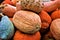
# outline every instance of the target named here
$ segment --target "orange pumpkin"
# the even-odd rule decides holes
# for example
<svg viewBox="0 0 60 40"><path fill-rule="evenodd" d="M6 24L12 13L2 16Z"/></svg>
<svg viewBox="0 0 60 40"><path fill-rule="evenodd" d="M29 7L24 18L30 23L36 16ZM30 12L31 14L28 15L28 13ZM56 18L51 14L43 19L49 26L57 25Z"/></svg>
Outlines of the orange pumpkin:
<svg viewBox="0 0 60 40"><path fill-rule="evenodd" d="M16 11L16 7L15 7L11 5L7 4L2 10L3 13L9 17L13 17L13 15L14 15Z"/></svg>
<svg viewBox="0 0 60 40"><path fill-rule="evenodd" d="M13 2L10 0L4 0L2 4L9 4L13 5Z"/></svg>
<svg viewBox="0 0 60 40"><path fill-rule="evenodd" d="M60 10L59 9L55 11L51 14L51 18L54 19L52 20L60 18Z"/></svg>
<svg viewBox="0 0 60 40"><path fill-rule="evenodd" d="M27 34L21 33L21 32L17 30L14 36L13 40L40 40L41 38L41 36L39 32L37 32L34 34Z"/></svg>
<svg viewBox="0 0 60 40"><path fill-rule="evenodd" d="M51 23L52 20L48 13L43 10L42 10L40 14L39 12L40 19L41 17L42 24L41 28L43 29L47 29L48 28L50 23Z"/></svg>
<svg viewBox="0 0 60 40"><path fill-rule="evenodd" d="M21 11L16 12L13 18L13 22L16 28L25 33L30 33L28 34L32 33L31 34L36 32L40 30L41 26L41 21L39 15L37 15L37 14L33 12L20 10Z"/></svg>

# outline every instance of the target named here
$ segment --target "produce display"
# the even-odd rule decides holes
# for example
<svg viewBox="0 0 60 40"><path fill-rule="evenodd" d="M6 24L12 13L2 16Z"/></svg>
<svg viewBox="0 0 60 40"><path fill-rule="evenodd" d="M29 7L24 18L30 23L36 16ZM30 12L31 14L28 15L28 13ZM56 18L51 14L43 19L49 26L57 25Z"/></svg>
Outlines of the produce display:
<svg viewBox="0 0 60 40"><path fill-rule="evenodd" d="M0 40L60 40L60 0L1 0L0 3Z"/></svg>

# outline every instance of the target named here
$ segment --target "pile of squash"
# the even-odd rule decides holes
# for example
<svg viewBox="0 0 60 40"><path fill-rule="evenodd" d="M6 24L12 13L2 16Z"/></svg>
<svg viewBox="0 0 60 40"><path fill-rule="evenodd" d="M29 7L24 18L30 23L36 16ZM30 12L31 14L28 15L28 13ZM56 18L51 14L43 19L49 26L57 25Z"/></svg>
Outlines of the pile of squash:
<svg viewBox="0 0 60 40"><path fill-rule="evenodd" d="M60 40L60 11L59 6L60 8L59 4L58 6L56 2L53 7L52 3L53 4L53 2L50 2L50 5L48 1L48 4L45 6L47 6L47 8L43 6L45 5L40 5L39 3L41 2L38 0L15 0L9 1L11 0L5 0L5 2L4 0L0 6L0 40ZM34 2L35 4L36 5L32 5ZM30 2L31 4L31 5L30 7ZM53 8L55 9L52 9Z"/></svg>

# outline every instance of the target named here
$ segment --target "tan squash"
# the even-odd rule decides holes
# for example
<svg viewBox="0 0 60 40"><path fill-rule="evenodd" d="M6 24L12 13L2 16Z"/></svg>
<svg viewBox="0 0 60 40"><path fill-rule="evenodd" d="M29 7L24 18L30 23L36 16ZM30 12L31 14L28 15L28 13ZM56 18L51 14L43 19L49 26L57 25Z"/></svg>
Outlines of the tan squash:
<svg viewBox="0 0 60 40"><path fill-rule="evenodd" d="M60 40L60 19L56 19L52 21L50 28L50 30L53 36L56 40Z"/></svg>
<svg viewBox="0 0 60 40"><path fill-rule="evenodd" d="M39 29L40 31L41 25L41 20L39 16L35 13L34 12L26 11L21 10L21 11L16 12L13 18L13 22L16 27L16 28L25 33L34 33L38 31Z"/></svg>
<svg viewBox="0 0 60 40"><path fill-rule="evenodd" d="M13 38L13 40L40 40L41 38L40 32L39 31L31 35L30 34L26 34L22 33L18 30L17 30Z"/></svg>

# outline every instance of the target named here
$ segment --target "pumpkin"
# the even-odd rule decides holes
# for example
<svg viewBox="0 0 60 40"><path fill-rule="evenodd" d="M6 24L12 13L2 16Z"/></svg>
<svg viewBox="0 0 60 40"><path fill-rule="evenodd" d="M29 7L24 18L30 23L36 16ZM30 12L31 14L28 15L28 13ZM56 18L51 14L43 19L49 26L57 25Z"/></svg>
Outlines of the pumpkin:
<svg viewBox="0 0 60 40"><path fill-rule="evenodd" d="M18 30L17 30L13 38L13 40L40 40L41 38L40 32L36 32L36 33L29 35L31 34L26 34L22 33Z"/></svg>
<svg viewBox="0 0 60 40"><path fill-rule="evenodd" d="M14 28L13 24L7 16L2 15L2 13L0 13L0 39L5 40L10 40L8 39L12 38L12 37L14 33Z"/></svg>
<svg viewBox="0 0 60 40"><path fill-rule="evenodd" d="M50 28L50 30L53 36L56 40L60 40L60 19L56 19L52 21Z"/></svg>
<svg viewBox="0 0 60 40"><path fill-rule="evenodd" d="M50 31L44 35L42 39L43 40L55 40Z"/></svg>
<svg viewBox="0 0 60 40"><path fill-rule="evenodd" d="M42 22L41 29L47 29L48 28L50 23L51 23L52 20L50 16L46 11L42 10L40 14L39 12L39 15L41 19ZM43 32L43 31L42 30L42 32Z"/></svg>
<svg viewBox="0 0 60 40"><path fill-rule="evenodd" d="M13 22L16 27L16 28L25 33L30 33L28 34L32 33L30 34L37 32L39 29L40 31L41 26L41 22L40 18L36 13L28 11L21 10L17 12L16 12L13 18Z"/></svg>
<svg viewBox="0 0 60 40"><path fill-rule="evenodd" d="M60 10L59 9L55 11L51 14L51 18L54 19L52 20L60 18Z"/></svg>
<svg viewBox="0 0 60 40"><path fill-rule="evenodd" d="M4 8L3 6L2 8L2 12L9 17L13 17L13 15L14 15L16 11L16 7L13 6L8 4L5 4Z"/></svg>
<svg viewBox="0 0 60 40"><path fill-rule="evenodd" d="M10 0L4 0L2 4L9 4L13 5L13 2Z"/></svg>

